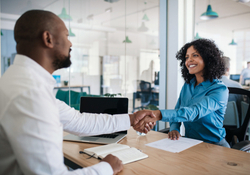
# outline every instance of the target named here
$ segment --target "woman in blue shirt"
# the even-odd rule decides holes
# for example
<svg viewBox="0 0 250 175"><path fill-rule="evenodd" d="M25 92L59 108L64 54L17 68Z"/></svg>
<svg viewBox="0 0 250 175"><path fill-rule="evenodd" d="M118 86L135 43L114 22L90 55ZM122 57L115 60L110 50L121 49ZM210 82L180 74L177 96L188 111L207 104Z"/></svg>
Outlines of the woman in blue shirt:
<svg viewBox="0 0 250 175"><path fill-rule="evenodd" d="M160 120L170 122L170 127L169 138L174 140L179 138L179 135L181 122L183 122L185 127L185 137L202 140L205 142L212 143L226 147L230 147L224 138L226 133L223 127L223 121L228 99L228 88L218 79L223 75L225 67L221 58L223 54L211 40L205 39L200 39L191 42L184 45L176 55L177 59L181 61L180 66L185 83L182 88L178 101L174 110L162 110L154 111L157 120ZM138 127L137 130L145 124L152 120L152 118L146 118L142 121L134 128Z"/></svg>

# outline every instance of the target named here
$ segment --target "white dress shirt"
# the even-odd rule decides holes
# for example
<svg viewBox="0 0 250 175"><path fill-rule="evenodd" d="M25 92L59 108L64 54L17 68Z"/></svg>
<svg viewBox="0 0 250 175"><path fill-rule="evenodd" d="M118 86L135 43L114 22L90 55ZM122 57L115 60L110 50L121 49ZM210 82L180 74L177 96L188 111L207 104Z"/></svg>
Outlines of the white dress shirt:
<svg viewBox="0 0 250 175"><path fill-rule="evenodd" d="M107 133L111 133L117 131L126 130L130 128L130 120L127 114L118 115L94 114L81 114L63 102L56 99L53 93L55 81L51 74L33 60L23 55L16 55L14 62L0 79L0 175L13 174L17 175L22 174L56 174L60 175L73 174L84 174L88 175L105 174L113 174L113 170L109 164L105 162L101 162L93 166L73 171L68 171L63 162L62 141L63 133L63 129L68 132L82 136L85 135L93 135Z"/></svg>

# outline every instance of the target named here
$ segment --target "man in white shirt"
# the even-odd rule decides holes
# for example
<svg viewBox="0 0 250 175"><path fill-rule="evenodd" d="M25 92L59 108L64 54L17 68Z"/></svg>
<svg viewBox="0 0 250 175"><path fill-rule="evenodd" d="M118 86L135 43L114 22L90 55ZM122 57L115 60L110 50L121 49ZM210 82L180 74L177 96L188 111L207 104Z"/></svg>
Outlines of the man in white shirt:
<svg viewBox="0 0 250 175"><path fill-rule="evenodd" d="M14 31L15 39L17 43L16 48L18 53L15 58L14 63L5 73L0 80L0 175L13 174L57 174L61 175L72 174L85 174L89 175L104 174L116 174L121 171L123 167L121 161L115 156L109 155L99 163L93 166L73 171L68 171L63 162L62 144L63 130L81 136L109 133L128 129L136 124L147 115L155 117L149 110L145 115L145 111L134 114L111 115L103 114L82 114L55 98L53 91L55 81L51 74L56 70L62 68L69 67L71 63L70 59L71 43L68 39L68 31L61 19L51 12L39 10L32 10L25 13L17 20ZM155 125L149 123L143 132L147 132Z"/></svg>

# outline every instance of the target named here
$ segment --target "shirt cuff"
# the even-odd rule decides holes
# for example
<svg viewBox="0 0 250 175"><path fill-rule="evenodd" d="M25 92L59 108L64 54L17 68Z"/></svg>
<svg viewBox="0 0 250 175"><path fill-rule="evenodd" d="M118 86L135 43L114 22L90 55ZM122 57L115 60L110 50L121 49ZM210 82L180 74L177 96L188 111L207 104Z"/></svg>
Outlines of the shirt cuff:
<svg viewBox="0 0 250 175"><path fill-rule="evenodd" d="M99 163L92 166L90 167L92 168L97 172L99 172L96 174L101 175L113 175L113 173L114 173L112 168L110 164L106 162L103 161Z"/></svg>
<svg viewBox="0 0 250 175"><path fill-rule="evenodd" d="M161 121L170 122L179 122L175 120L179 119L177 118L177 114L176 110L160 110L161 114L162 114L162 118Z"/></svg>
<svg viewBox="0 0 250 175"><path fill-rule="evenodd" d="M170 123L170 132L174 130L178 131L180 134L180 123Z"/></svg>
<svg viewBox="0 0 250 175"><path fill-rule="evenodd" d="M119 127L116 127L119 128L120 131L127 130L129 129L131 125L130 120L130 118L128 114L116 114L118 115L113 115L114 118L115 116L117 123L118 126L119 124Z"/></svg>

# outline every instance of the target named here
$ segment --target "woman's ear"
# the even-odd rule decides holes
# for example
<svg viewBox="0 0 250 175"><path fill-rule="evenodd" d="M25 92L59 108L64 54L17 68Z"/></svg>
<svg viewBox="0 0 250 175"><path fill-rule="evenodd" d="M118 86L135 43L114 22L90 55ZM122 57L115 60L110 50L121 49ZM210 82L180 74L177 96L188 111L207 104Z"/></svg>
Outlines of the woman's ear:
<svg viewBox="0 0 250 175"><path fill-rule="evenodd" d="M54 44L53 43L52 37L53 38L51 34L49 33L51 32L45 31L43 33L42 40L43 38L43 42L46 47L53 48Z"/></svg>

